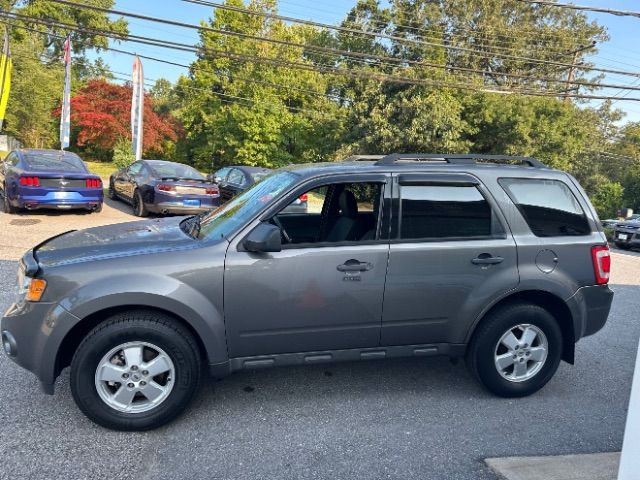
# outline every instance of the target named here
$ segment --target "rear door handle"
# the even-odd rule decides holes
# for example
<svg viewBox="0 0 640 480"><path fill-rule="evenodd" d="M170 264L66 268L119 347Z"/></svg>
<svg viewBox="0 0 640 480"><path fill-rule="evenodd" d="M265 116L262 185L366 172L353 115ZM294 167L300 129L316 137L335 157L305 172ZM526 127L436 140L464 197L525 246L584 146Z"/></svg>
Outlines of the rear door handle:
<svg viewBox="0 0 640 480"><path fill-rule="evenodd" d="M371 263L367 262L361 262L355 259L351 259L342 264L337 266L337 270L341 272L347 272L366 271L370 270L374 267Z"/></svg>
<svg viewBox="0 0 640 480"><path fill-rule="evenodd" d="M505 259L503 257L495 256L488 254L482 254L477 257L471 260L472 263L476 265L489 265L502 263Z"/></svg>

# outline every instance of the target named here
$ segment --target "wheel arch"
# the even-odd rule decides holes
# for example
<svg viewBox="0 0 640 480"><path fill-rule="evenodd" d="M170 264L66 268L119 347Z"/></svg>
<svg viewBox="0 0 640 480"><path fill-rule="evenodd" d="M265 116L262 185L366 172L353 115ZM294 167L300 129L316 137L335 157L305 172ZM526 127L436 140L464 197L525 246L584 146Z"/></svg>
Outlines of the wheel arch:
<svg viewBox="0 0 640 480"><path fill-rule="evenodd" d="M507 304L519 302L524 302L537 305L548 311L556 320L561 330L563 342L562 349L562 359L570 364L574 364L575 352L575 345L576 339L574 317L566 302L556 295L544 290L526 290L514 292L500 299L480 315L474 324L466 339L466 343L468 344L480 325L488 315Z"/></svg>
<svg viewBox="0 0 640 480"><path fill-rule="evenodd" d="M81 342L87 335L92 330L101 323L116 314L127 311L148 311L160 313L169 317L187 329L193 336L198 346L201 358L208 363L212 363L212 359L203 339L201 334L191 323L181 316L165 308L143 304L128 304L103 308L89 314L78 322L67 332L59 346L56 356L54 378L56 378L65 367L69 366L74 355Z"/></svg>

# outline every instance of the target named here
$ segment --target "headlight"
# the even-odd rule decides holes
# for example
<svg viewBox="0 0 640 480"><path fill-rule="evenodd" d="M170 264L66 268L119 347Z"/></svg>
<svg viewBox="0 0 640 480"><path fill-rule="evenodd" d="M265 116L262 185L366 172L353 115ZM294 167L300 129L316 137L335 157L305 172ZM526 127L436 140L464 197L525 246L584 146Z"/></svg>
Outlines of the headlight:
<svg viewBox="0 0 640 480"><path fill-rule="evenodd" d="M46 288L47 282L43 279L37 279L26 276L24 270L21 265L18 273L18 277L17 281L18 285L18 303L23 299L27 301L35 302L39 302Z"/></svg>

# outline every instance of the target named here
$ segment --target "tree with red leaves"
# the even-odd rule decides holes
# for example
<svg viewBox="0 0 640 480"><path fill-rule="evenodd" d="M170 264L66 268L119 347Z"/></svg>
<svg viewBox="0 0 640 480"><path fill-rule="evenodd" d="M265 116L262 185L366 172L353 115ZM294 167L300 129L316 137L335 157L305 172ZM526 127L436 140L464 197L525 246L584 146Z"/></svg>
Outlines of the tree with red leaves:
<svg viewBox="0 0 640 480"><path fill-rule="evenodd" d="M123 86L109 83L101 78L89 82L74 95L71 100L71 123L77 147L83 149L100 158L108 158L114 146L119 139L131 137L130 115L132 91L131 86L127 85ZM158 115L153 108L153 98L145 94L144 109L144 123L143 152L146 157L155 156L160 156L165 152L168 143L175 142L182 133L182 128L176 119L170 115Z"/></svg>

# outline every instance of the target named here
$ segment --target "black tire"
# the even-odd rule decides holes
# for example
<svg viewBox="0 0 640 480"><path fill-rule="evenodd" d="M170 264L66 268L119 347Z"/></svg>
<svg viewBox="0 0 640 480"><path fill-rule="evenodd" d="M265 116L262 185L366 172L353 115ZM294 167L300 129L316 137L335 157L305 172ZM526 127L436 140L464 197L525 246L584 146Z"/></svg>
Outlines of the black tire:
<svg viewBox="0 0 640 480"><path fill-rule="evenodd" d="M113 181L114 180L110 179L108 189L108 197L112 200L118 200L118 196L117 196L113 182Z"/></svg>
<svg viewBox="0 0 640 480"><path fill-rule="evenodd" d="M2 193L3 213L12 214L17 213L18 209L10 204L10 203L7 197L7 188L5 184Z"/></svg>
<svg viewBox="0 0 640 480"><path fill-rule="evenodd" d="M148 217L149 213L146 207L141 193L139 190L135 190L133 198L132 206L134 215L140 217Z"/></svg>
<svg viewBox="0 0 640 480"><path fill-rule="evenodd" d="M172 318L161 313L141 310L126 312L115 315L99 325L88 334L75 352L71 365L71 389L75 402L84 414L98 424L111 429L125 431L142 431L156 428L169 422L185 410L198 389L201 377L202 361L198 346L192 335ZM96 386L96 371L103 358L110 350L130 342L145 342L161 348L173 363L175 370L175 378L166 381L173 381L172 388L164 400L147 411L138 413L128 413L120 411L107 404L101 397Z"/></svg>
<svg viewBox="0 0 640 480"><path fill-rule="evenodd" d="M470 371L480 382L483 386L496 395L503 397L521 397L533 394L544 386L554 375L560 362L562 354L562 333L555 317L542 307L529 303L519 302L509 304L499 308L489 314L478 327L467 350L466 361ZM508 330L524 324L532 325L540 329L546 338L548 347L546 359L538 371L531 378L518 382L508 380L499 372L495 362L496 349L501 338Z"/></svg>
<svg viewBox="0 0 640 480"><path fill-rule="evenodd" d="M620 243L616 242L615 245L618 248L624 250L629 250L631 247L629 245L622 243Z"/></svg>
<svg viewBox="0 0 640 480"><path fill-rule="evenodd" d="M94 213L100 213L103 209L103 204L101 203L97 205L98 206L91 211Z"/></svg>

